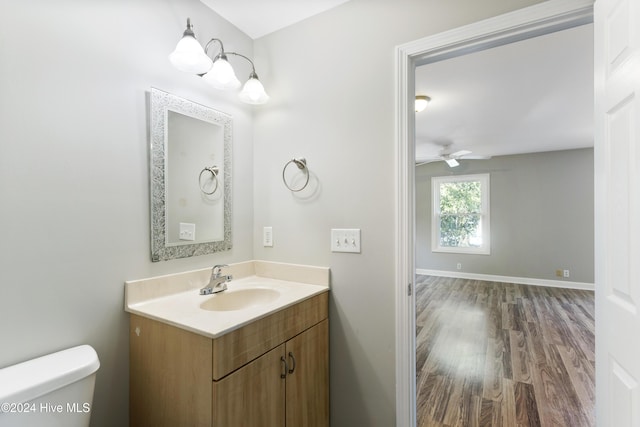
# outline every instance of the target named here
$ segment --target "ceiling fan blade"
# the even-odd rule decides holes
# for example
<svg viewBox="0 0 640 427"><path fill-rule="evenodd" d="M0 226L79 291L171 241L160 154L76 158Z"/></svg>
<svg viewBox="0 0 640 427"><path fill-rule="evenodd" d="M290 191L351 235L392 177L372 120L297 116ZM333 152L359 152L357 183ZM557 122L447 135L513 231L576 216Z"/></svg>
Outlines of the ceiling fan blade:
<svg viewBox="0 0 640 427"><path fill-rule="evenodd" d="M459 162L455 159L451 158L452 159L445 159L445 161L449 166L450 167L455 167L459 166Z"/></svg>
<svg viewBox="0 0 640 427"><path fill-rule="evenodd" d="M491 159L491 156L473 155L471 156L464 156L464 159L474 160L478 160Z"/></svg>
<svg viewBox="0 0 640 427"><path fill-rule="evenodd" d="M456 157L465 156L472 153L472 151L466 150L461 150L448 155L451 157Z"/></svg>
<svg viewBox="0 0 640 427"><path fill-rule="evenodd" d="M432 159L427 159L416 161L416 167L419 166L430 163L435 162L441 160L440 158L434 158Z"/></svg>

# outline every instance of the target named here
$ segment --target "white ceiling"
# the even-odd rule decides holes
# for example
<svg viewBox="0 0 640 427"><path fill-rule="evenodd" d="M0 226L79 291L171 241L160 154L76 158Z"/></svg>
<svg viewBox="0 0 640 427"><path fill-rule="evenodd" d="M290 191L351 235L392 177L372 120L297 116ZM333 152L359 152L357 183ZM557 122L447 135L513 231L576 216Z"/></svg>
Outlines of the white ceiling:
<svg viewBox="0 0 640 427"><path fill-rule="evenodd" d="M418 161L438 155L443 146L451 144L452 151L471 150L474 155L492 156L580 148L593 146L593 25L586 25L418 67L416 71L416 93L430 96L432 100L425 110L416 114L416 157Z"/></svg>
<svg viewBox="0 0 640 427"><path fill-rule="evenodd" d="M254 39L295 23L344 3L349 0L217 0L200 0L206 5L228 21L232 23L247 35Z"/></svg>

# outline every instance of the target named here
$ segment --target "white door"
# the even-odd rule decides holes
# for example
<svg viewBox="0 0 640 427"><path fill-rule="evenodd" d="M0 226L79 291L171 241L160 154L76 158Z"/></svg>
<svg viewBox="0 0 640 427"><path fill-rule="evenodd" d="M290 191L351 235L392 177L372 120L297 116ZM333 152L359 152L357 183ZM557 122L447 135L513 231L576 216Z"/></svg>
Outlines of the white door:
<svg viewBox="0 0 640 427"><path fill-rule="evenodd" d="M640 0L596 0L594 14L595 50L594 62L595 74L595 154L596 288L596 407L597 425L601 427L640 427L640 156Z"/></svg>

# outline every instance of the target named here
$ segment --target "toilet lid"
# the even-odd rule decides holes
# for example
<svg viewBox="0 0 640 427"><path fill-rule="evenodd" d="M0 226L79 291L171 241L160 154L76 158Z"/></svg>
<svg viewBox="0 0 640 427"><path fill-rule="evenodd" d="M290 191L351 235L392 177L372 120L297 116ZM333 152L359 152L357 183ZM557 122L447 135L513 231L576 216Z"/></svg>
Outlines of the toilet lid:
<svg viewBox="0 0 640 427"><path fill-rule="evenodd" d="M97 353L90 345L82 345L50 354L0 369L0 402L19 403L26 402L34 399L94 374L98 369L100 365Z"/></svg>

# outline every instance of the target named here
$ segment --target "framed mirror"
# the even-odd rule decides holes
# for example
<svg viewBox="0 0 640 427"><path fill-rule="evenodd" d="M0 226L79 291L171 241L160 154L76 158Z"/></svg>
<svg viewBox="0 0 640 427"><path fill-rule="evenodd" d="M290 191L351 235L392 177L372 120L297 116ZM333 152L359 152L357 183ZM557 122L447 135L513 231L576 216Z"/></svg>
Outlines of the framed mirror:
<svg viewBox="0 0 640 427"><path fill-rule="evenodd" d="M231 116L213 109L157 89L152 88L150 94L150 134L151 256L152 262L200 255L231 249L231 166L232 120Z"/></svg>

